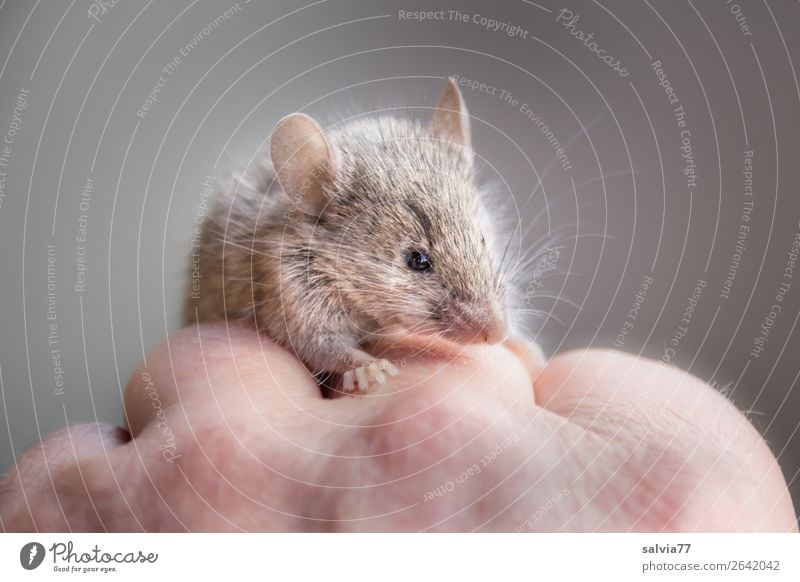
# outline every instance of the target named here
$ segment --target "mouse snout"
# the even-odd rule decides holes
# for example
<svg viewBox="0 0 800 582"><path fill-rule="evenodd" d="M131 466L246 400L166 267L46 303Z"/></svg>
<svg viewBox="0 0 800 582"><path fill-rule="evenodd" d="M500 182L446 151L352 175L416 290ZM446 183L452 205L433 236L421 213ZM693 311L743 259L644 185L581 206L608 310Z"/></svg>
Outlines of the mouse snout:
<svg viewBox="0 0 800 582"><path fill-rule="evenodd" d="M508 335L508 326L505 315L498 310L487 319L481 333L481 337L485 343L492 344L500 343L506 339Z"/></svg>
<svg viewBox="0 0 800 582"><path fill-rule="evenodd" d="M447 335L456 340L468 343L485 343L492 344L499 343L505 340L508 334L508 326L506 317L501 309L487 309L476 306L465 306L457 310L458 314L453 324L449 327Z"/></svg>
<svg viewBox="0 0 800 582"><path fill-rule="evenodd" d="M499 322L496 321L490 322L482 329L481 336L485 343L492 344L500 343L506 339L508 335L507 326L504 321Z"/></svg>

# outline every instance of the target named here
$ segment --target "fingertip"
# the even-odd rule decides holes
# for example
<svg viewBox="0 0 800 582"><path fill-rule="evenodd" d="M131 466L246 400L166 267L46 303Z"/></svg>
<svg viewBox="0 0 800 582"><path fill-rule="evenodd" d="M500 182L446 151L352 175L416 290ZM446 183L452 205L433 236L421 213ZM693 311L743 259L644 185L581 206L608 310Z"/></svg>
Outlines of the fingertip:
<svg viewBox="0 0 800 582"><path fill-rule="evenodd" d="M537 404L563 415L568 415L579 408L602 406L628 408L634 406L654 411L670 408L694 411L697 415L710 414L716 415L722 410L729 416L735 416L737 421L741 415L731 402L706 382L687 371L662 361L620 351L607 349L586 349L570 351L560 354L551 359L536 379Z"/></svg>
<svg viewBox="0 0 800 582"><path fill-rule="evenodd" d="M323 399L317 382L298 358L263 334L240 322L222 322L190 326L179 331L158 345L132 374L126 387L124 398L125 412L131 432L136 435L155 418L159 411L197 399L249 400L266 398L272 400Z"/></svg>
<svg viewBox="0 0 800 582"><path fill-rule="evenodd" d="M506 408L520 406L533 408L532 379L525 366L515 354L501 345L447 345L440 342L432 345L399 345L377 352L387 363L385 371L385 383L376 383L370 387L369 396L379 398L384 406L390 406L387 402L401 402L403 406L420 409L458 400L463 403L482 403L484 407L494 403Z"/></svg>
<svg viewBox="0 0 800 582"><path fill-rule="evenodd" d="M689 377L686 373L657 361L615 350L603 349L578 349L561 353L551 358L536 377L536 402L541 406L559 414L568 415L583 404L599 400L620 401L628 399L641 399L666 375L680 374Z"/></svg>
<svg viewBox="0 0 800 582"><path fill-rule="evenodd" d="M63 508L65 504L64 493L79 489L81 481L72 478L80 463L102 453L106 454L130 442L130 434L122 428L104 423L90 423L65 427L45 437L21 455L16 465L0 479L0 522L7 531L53 531L72 528L69 516L64 515Z"/></svg>

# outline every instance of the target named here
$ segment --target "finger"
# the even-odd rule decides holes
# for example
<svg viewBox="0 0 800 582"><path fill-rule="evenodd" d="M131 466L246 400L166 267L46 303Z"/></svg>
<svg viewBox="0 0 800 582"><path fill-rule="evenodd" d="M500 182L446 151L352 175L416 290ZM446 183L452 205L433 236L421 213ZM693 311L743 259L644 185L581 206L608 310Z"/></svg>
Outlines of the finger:
<svg viewBox="0 0 800 582"><path fill-rule="evenodd" d="M577 350L561 354L550 360L536 379L536 400L539 405L564 416L582 417L589 411L606 409L610 414L634 407L645 407L650 412L657 412L669 407L693 411L697 414L717 414L722 407L731 412L736 412L730 402L698 378L676 367L657 361L614 350Z"/></svg>
<svg viewBox="0 0 800 582"><path fill-rule="evenodd" d="M129 434L121 428L103 424L86 424L67 427L50 435L22 455L15 467L0 480L0 524L5 531L59 531L68 530L73 526L76 516L71 510L73 506L63 496L61 489L70 481L68 489L80 490L80 481L73 482L66 474L81 461L101 453L105 453L116 449L130 440Z"/></svg>
<svg viewBox="0 0 800 582"><path fill-rule="evenodd" d="M464 403L475 405L498 399L504 402L506 407L518 406L530 409L534 406L531 379L519 357L501 345L460 345L447 341L416 338L409 338L401 342L371 346L371 351L376 357L385 358L395 369L388 369L384 379L384 383L371 383L367 397L393 400L413 398L419 399L418 405L423 406L457 397Z"/></svg>
<svg viewBox="0 0 800 582"><path fill-rule="evenodd" d="M139 434L143 427L157 419L159 414L174 406L184 408L194 401L238 401L264 404L268 410L278 413L285 410L290 411L322 398L316 382L298 359L266 337L238 323L192 326L175 334L156 348L131 376L125 392L126 419L133 435Z"/></svg>
<svg viewBox="0 0 800 582"><path fill-rule="evenodd" d="M700 379L676 367L657 361L614 350L578 350L558 355L552 359L539 375L536 384L536 400L539 405L561 415L587 425L601 419L617 422L628 417L633 422L643 413L654 419L665 418L665 415L675 413L697 425L713 421L716 430L729 439L734 439L735 446L752 446L755 438L762 440L750 427L743 431L743 421L750 425L732 403Z"/></svg>
<svg viewBox="0 0 800 582"><path fill-rule="evenodd" d="M552 359L536 379L536 398L539 405L565 417L589 430L640 446L648 442L671 448L682 458L681 467L697 467L701 482L697 493L711 491L705 513L697 516L698 530L795 531L796 525L789 493L777 462L763 439L744 415L727 399L705 382L678 368L656 361L610 350L586 350L565 353ZM736 511L720 511L726 506L735 507Z"/></svg>

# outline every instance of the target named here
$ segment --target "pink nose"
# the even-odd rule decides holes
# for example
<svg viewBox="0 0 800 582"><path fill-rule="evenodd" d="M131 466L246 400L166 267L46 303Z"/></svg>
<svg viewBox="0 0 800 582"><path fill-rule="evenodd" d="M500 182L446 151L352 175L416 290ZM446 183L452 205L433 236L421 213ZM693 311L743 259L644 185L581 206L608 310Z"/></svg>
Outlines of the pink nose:
<svg viewBox="0 0 800 582"><path fill-rule="evenodd" d="M483 329L482 336L485 343L492 344L500 343L506 339L508 335L508 331L506 323L501 319L495 319L487 324Z"/></svg>

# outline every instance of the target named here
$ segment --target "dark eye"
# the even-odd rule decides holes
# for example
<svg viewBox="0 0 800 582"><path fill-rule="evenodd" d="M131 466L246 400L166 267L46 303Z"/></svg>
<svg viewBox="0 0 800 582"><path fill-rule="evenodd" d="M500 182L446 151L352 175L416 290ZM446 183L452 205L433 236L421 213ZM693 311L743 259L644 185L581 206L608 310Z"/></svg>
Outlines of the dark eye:
<svg viewBox="0 0 800 582"><path fill-rule="evenodd" d="M406 251L405 257L408 267L415 271L423 272L427 272L432 268L429 258L425 253L416 250Z"/></svg>

